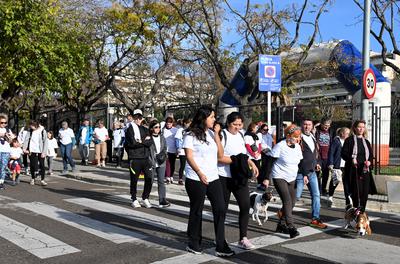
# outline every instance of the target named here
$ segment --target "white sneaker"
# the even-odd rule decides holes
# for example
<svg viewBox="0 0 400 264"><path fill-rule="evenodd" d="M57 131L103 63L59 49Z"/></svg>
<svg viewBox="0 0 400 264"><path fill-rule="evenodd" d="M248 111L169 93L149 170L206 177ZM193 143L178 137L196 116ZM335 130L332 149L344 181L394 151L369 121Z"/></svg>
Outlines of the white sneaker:
<svg viewBox="0 0 400 264"><path fill-rule="evenodd" d="M248 250L254 249L255 247L250 241L248 238L244 237L241 241L238 242L238 246L243 249Z"/></svg>
<svg viewBox="0 0 400 264"><path fill-rule="evenodd" d="M40 181L42 182L40 182L42 186L47 186L48 185L46 181L42 180Z"/></svg>
<svg viewBox="0 0 400 264"><path fill-rule="evenodd" d="M148 199L144 199L143 201L142 199L143 205L147 208L151 208L152 206Z"/></svg>
<svg viewBox="0 0 400 264"><path fill-rule="evenodd" d="M333 196L329 196L327 201L327 205L328 207L332 207L333 205Z"/></svg>
<svg viewBox="0 0 400 264"><path fill-rule="evenodd" d="M138 200L134 200L131 205L133 208L140 208L141 206Z"/></svg>
<svg viewBox="0 0 400 264"><path fill-rule="evenodd" d="M33 179L30 180L30 185L35 185L35 180Z"/></svg>

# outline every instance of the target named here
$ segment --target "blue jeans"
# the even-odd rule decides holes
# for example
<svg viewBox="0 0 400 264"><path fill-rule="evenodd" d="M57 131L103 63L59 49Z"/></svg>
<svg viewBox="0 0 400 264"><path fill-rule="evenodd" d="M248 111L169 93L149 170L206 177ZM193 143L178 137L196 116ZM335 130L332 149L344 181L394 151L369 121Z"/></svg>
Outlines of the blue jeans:
<svg viewBox="0 0 400 264"><path fill-rule="evenodd" d="M75 167L75 163L73 159L72 158L72 152L73 144L71 143L66 145L60 144L60 147L61 155L63 159L63 170L66 171L68 170L68 164L70 164L71 168L74 169Z"/></svg>
<svg viewBox="0 0 400 264"><path fill-rule="evenodd" d="M10 157L10 153L6 152L0 152L0 183L3 183L6 175L8 162Z"/></svg>
<svg viewBox="0 0 400 264"><path fill-rule="evenodd" d="M312 219L319 219L320 217L320 194L318 182L318 180L315 170L314 172L310 172L308 176L309 182L307 185L308 188L312 199ZM298 200L301 196L304 186L303 176L302 174L298 174L296 180L297 187L296 192L296 197Z"/></svg>

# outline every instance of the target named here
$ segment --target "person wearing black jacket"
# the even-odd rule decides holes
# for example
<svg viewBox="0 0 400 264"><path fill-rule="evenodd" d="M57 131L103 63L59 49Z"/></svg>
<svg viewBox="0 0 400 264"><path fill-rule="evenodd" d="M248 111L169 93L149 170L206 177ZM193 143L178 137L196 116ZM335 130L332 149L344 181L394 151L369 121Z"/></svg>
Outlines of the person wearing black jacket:
<svg viewBox="0 0 400 264"><path fill-rule="evenodd" d="M327 227L320 219L320 193L319 189L317 176L316 172L321 170L321 168L319 156L318 145L315 138L311 132L313 128L313 121L308 119L304 119L302 126L302 135L301 146L302 150L303 158L300 162L299 167L299 173L296 180L297 189L296 196L298 200L301 196L304 184L306 184L310 192L310 195L312 199L312 218L310 226L319 228L323 229Z"/></svg>
<svg viewBox="0 0 400 264"><path fill-rule="evenodd" d="M353 135L347 138L344 142L341 153L341 157L345 160L345 170L343 178L343 182L347 204L346 209L352 206L361 208L359 209L364 213L368 198L368 194L376 194L377 192L375 184L372 175L372 168L373 154L371 144L366 138L366 134L365 121L359 120L354 122L352 129ZM351 197L353 204L348 200L349 195Z"/></svg>
<svg viewBox="0 0 400 264"><path fill-rule="evenodd" d="M152 164L150 158L150 148L154 143L152 138L148 129L140 125L143 118L142 111L139 109L135 109L133 116L133 121L128 126L125 137L125 148L128 154L128 158L130 162L130 190L132 202L132 207L137 208L141 206L136 196L137 192L137 182L140 174L143 173L145 180L144 189L142 195L142 199L143 205L147 208L151 208L151 205L148 199L151 191L153 181L152 168Z"/></svg>

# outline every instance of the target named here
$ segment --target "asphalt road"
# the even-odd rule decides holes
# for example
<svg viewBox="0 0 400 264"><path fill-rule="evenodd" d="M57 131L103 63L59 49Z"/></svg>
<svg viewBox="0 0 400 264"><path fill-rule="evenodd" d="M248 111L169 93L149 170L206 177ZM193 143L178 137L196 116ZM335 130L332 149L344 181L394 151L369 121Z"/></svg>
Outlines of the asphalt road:
<svg viewBox="0 0 400 264"><path fill-rule="evenodd" d="M168 186L169 199L174 205L164 210L156 207L134 209L130 207L128 189L87 183L59 177L48 177L48 187L30 186L26 177L17 187L7 186L6 190L0 191L0 246L1 250L0 263L8 264L21 263L150 263L320 263L398 263L400 248L400 216L395 214L371 213L373 235L360 238L354 232L341 229L343 212L339 209L322 209L321 218L330 225L325 231L308 227L310 212L309 207L297 207L295 211L295 222L301 234L297 239L290 239L285 235L275 233L277 205L269 208L271 216L267 222L261 226L251 220L248 236L256 246L256 250L244 251L232 247L238 254L232 258L222 259L213 256L213 245L214 235L210 207L206 204L203 223L204 248L207 253L198 256L186 252L186 225L189 208L184 187L176 185ZM232 200L226 223L226 237L230 243L235 244L238 239L237 208ZM155 183L151 200L155 205L157 200Z"/></svg>

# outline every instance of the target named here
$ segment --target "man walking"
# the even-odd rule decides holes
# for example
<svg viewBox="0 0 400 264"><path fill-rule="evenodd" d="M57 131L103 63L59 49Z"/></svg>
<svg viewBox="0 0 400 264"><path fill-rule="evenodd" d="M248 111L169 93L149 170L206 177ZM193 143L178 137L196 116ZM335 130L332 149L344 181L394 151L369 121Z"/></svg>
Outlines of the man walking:
<svg viewBox="0 0 400 264"><path fill-rule="evenodd" d="M302 139L301 143L303 158L300 162L299 167L299 173L296 180L297 186L296 197L298 200L301 196L304 185L305 183L309 190L312 201L312 218L310 226L324 229L328 226L320 221L320 193L318 184L317 171L320 171L321 167L320 164L318 146L315 138L311 132L313 128L313 121L309 119L304 119L302 126Z"/></svg>
<svg viewBox="0 0 400 264"><path fill-rule="evenodd" d="M137 208L142 206L136 198L137 190L137 182L140 174L143 173L145 180L144 189L142 195L142 203L147 208L152 208L149 199L153 181L152 166L150 159L150 148L154 143L152 138L148 129L141 125L140 125L143 119L143 115L141 109L136 109L133 113L133 121L128 126L125 136L125 146L130 163L130 190L132 202L132 207Z"/></svg>
<svg viewBox="0 0 400 264"><path fill-rule="evenodd" d="M84 119L81 126L80 127L77 136L78 145L79 149L79 153L82 159L81 164L86 166L88 165L89 157L89 153L90 149L89 148L93 135L93 129L90 125L90 121L88 119Z"/></svg>

